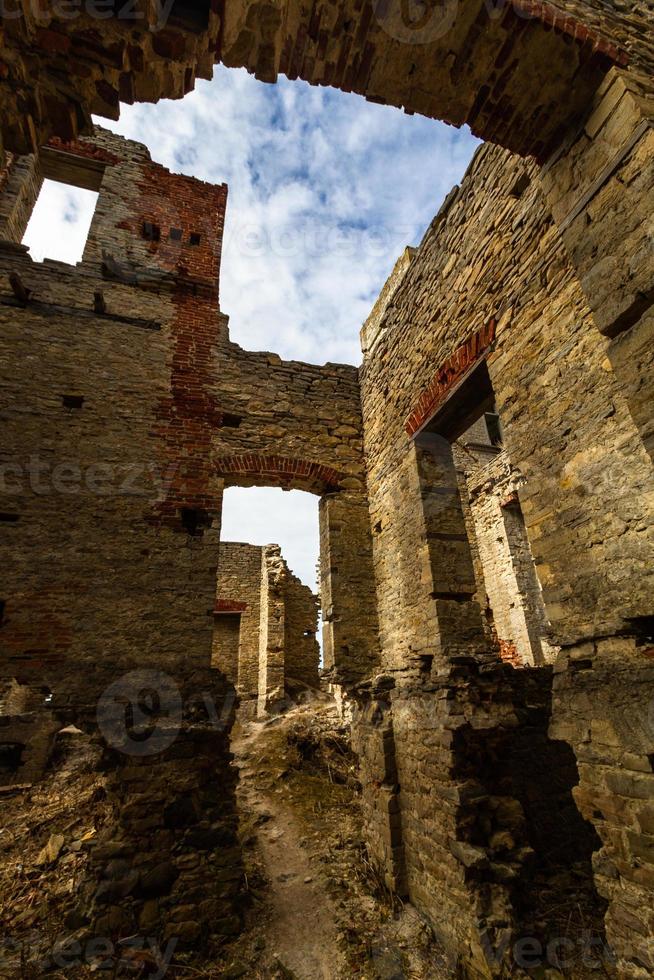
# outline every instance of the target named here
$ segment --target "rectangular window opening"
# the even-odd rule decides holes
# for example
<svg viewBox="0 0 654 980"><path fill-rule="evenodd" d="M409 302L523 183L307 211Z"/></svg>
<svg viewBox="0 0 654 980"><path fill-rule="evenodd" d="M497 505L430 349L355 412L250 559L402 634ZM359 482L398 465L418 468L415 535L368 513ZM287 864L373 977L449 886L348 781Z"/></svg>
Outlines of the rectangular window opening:
<svg viewBox="0 0 654 980"><path fill-rule="evenodd" d="M503 445L503 438L501 424L499 415L495 412L486 412L484 415L488 437L493 446L500 447Z"/></svg>
<svg viewBox="0 0 654 980"><path fill-rule="evenodd" d="M64 394L62 397L62 403L64 408L71 409L81 409L84 403L84 396L78 395L68 395Z"/></svg>
<svg viewBox="0 0 654 980"><path fill-rule="evenodd" d="M448 393L435 415L425 426L425 430L437 433L452 443L459 439L469 442L483 442L491 444L486 424L486 416L494 413L495 399L485 357L473 365L454 388Z"/></svg>
<svg viewBox="0 0 654 980"><path fill-rule="evenodd" d="M196 232L191 232L189 237L189 241L190 245L195 246L199 246L201 239L201 235Z"/></svg>
<svg viewBox="0 0 654 980"><path fill-rule="evenodd" d="M45 179L30 218L22 242L29 247L32 259L40 262L47 258L74 265L82 259L98 197L97 191L70 185L50 179Z"/></svg>
<svg viewBox="0 0 654 980"><path fill-rule="evenodd" d="M222 418L222 427L238 428L242 421L242 417L235 414L227 413L223 413Z"/></svg>
<svg viewBox="0 0 654 980"><path fill-rule="evenodd" d="M144 221L142 225L142 237L148 241L159 242L161 235L159 226L152 222Z"/></svg>
<svg viewBox="0 0 654 980"><path fill-rule="evenodd" d="M201 536L204 530L211 525L211 517L205 510L198 508L181 508L181 522L184 529L190 536Z"/></svg>

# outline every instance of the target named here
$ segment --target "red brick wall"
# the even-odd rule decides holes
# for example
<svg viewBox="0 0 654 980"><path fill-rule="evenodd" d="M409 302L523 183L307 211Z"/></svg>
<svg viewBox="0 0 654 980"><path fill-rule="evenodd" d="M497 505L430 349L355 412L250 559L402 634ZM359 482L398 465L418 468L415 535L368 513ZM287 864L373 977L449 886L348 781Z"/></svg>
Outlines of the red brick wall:
<svg viewBox="0 0 654 980"><path fill-rule="evenodd" d="M222 425L223 415L218 399L209 390L215 377L216 345L219 338L219 277L227 193L226 185L211 185L184 175L174 174L153 162L142 162L133 189L133 212L116 224L133 236L139 249L145 249L149 268L158 268L174 276L171 295L173 310L171 320L170 389L157 403L153 432L161 442L160 465L170 476L165 499L157 504L149 518L155 525L163 521L180 529L180 512L183 507L216 512L218 500L211 462L212 433ZM156 229L156 237L148 240L143 234L146 226Z"/></svg>

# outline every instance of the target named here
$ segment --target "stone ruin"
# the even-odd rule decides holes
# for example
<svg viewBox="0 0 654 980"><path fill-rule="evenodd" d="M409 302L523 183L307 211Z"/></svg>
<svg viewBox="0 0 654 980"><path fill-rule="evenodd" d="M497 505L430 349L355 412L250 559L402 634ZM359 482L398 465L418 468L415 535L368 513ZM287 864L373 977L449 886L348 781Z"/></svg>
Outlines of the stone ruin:
<svg viewBox="0 0 654 980"><path fill-rule="evenodd" d="M602 916L620 977L641 978L654 972L654 499L652 202L654 153L651 12L598 0L519 0L492 6L477 0L454 5L451 21L412 38L390 4L198 4L175 1L166 25L155 24L156 7L137 4L138 24L121 21L119 9L98 23L85 6L72 21L47 1L3 23L0 293L4 485L0 518L3 578L0 607L3 695L0 755L6 783L37 780L61 727L72 724L96 737L111 781L112 818L91 850L93 873L71 897L71 914L101 934L127 935L143 927L193 943L240 929L235 900L242 875L229 738L239 693L265 707L287 683L278 656L290 609L279 553L258 556L259 660L253 633L244 660L246 612L220 604L254 604L219 581L221 501L225 487L262 485L307 490L319 496L324 678L348 705L362 782L368 853L390 889L418 907L466 977L512 975L511 946L535 915L548 939L547 910L535 908L534 880L566 906L560 871L570 865ZM280 72L471 128L486 141L416 247L403 253L362 331L363 367L284 362L276 354L245 351L232 342L217 291L227 188L171 173L152 161L146 148L91 126L90 113L118 117L119 103L182 96L220 60L273 82ZM33 262L20 240L44 177L100 192L82 263ZM314 602L305 595L307 641L292 669L314 671ZM241 612L238 654L226 618ZM279 603L274 630L260 614ZM216 635L231 634L215 653Z"/></svg>
<svg viewBox="0 0 654 980"><path fill-rule="evenodd" d="M220 670L236 688L243 712L249 703L248 715L253 709L261 716L284 705L290 693L289 688L297 689L298 683L310 689L318 689L320 652L317 640L319 607L319 599L290 571L278 545L256 546L245 543L222 541L220 547L213 638L212 665Z"/></svg>

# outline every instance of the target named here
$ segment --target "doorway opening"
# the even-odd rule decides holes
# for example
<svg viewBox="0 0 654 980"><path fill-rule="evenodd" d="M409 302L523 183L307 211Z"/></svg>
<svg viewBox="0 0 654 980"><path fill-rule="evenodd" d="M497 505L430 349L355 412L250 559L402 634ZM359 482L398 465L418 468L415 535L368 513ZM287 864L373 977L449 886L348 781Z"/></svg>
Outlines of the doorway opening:
<svg viewBox="0 0 654 980"><path fill-rule="evenodd" d="M232 488L225 490L217 577L212 664L224 672L237 688L242 704L250 703L250 713L265 713L281 702L319 685L321 660L318 636L320 601L317 579L319 550L318 499L312 494L266 487Z"/></svg>
<svg viewBox="0 0 654 980"><path fill-rule="evenodd" d="M476 598L485 614L484 619L488 637L498 650L501 659L515 667L541 666L554 661L559 649L550 641L550 627L535 563L520 502L524 479L512 463L505 445L503 428L486 362L483 357L469 371L446 399L426 428L443 436L451 443L465 523L471 551L477 589Z"/></svg>
<svg viewBox="0 0 654 980"><path fill-rule="evenodd" d="M214 613L213 648L212 653L212 666L217 667L235 684L238 676L238 658L240 641L241 621L241 613L224 612L217 607Z"/></svg>

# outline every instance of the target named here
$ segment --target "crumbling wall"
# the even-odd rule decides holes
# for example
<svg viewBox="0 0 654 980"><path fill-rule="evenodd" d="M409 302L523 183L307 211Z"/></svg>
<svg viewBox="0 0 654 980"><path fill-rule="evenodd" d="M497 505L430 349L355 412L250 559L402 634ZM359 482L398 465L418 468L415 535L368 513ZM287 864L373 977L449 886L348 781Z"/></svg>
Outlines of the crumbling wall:
<svg viewBox="0 0 654 980"><path fill-rule="evenodd" d="M16 243L21 242L42 185L42 177L37 159L34 155L19 157L12 155L8 160L2 173L2 180L0 184L0 237Z"/></svg>
<svg viewBox="0 0 654 980"><path fill-rule="evenodd" d="M549 629L541 589L535 569L519 501L519 490L523 481L510 465L506 453L502 452L481 466L464 457L465 477L463 492L469 497L472 520L471 532L479 552L481 575L501 656L515 664L541 665L554 659L556 652L547 640Z"/></svg>
<svg viewBox="0 0 654 980"><path fill-rule="evenodd" d="M637 978L651 975L654 965L652 950L653 919L652 915L654 815L654 694L654 629L648 626L635 650L632 639L611 638L585 643L569 650L557 665L554 687L555 710L551 727L552 737L567 741L575 751L580 781L573 794L582 816L593 823L601 842L592 859L598 891L609 902L605 928L622 976Z"/></svg>
<svg viewBox="0 0 654 980"><path fill-rule="evenodd" d="M323 646L325 663L337 682L349 682L366 676L378 661L378 626L371 539L363 459L361 409L357 368L329 363L322 366L283 361L275 354L245 351L229 341L225 331L220 342L220 372L215 382L230 419L216 440L215 464L227 486L268 485L306 490L319 494L320 548L319 582L323 613Z"/></svg>
<svg viewBox="0 0 654 980"><path fill-rule="evenodd" d="M238 688L240 696L246 699L258 696L258 680L260 608L262 583L261 564L261 547L239 542L222 541L220 544L214 622L213 663L220 668L221 663L220 642L216 629L224 615L238 616L240 620L237 641L236 671L231 678Z"/></svg>
<svg viewBox="0 0 654 980"><path fill-rule="evenodd" d="M541 183L599 331L613 341L607 348L610 363L650 456L654 460L654 425L650 406L654 397L654 363L652 355L654 331L654 296L649 203L654 193L654 78L650 61L648 72L640 73L611 70L591 101L583 125L573 132L564 152L556 153L541 174ZM638 49L653 51L643 43Z"/></svg>
<svg viewBox="0 0 654 980"><path fill-rule="evenodd" d="M290 571L278 545L258 546L235 542L221 542L214 623L213 664L222 670L225 664L231 668L231 678L236 685L242 701L258 697L260 682L265 689L285 691L287 678L318 687L319 647L316 639L319 599ZM234 661L234 629L236 633L236 657ZM280 664L273 666L274 658L280 659ZM221 625L227 621L228 625L222 630Z"/></svg>
<svg viewBox="0 0 654 980"><path fill-rule="evenodd" d="M60 727L51 712L44 710L48 688L41 690L18 684L14 678L2 685L3 690L0 699L0 786L18 785L28 786L42 778L50 759L57 731Z"/></svg>
<svg viewBox="0 0 654 980"><path fill-rule="evenodd" d="M38 167L71 182L99 181L99 196L82 262L74 267L55 261L35 264L17 241L0 243L1 399L4 425L0 542L3 569L0 639L2 677L53 694L41 709L54 728L70 721L107 742L105 764L115 776L114 820L102 831L110 850L98 850L97 874L81 897L85 922L119 936L133 933L150 898L160 898L153 921L158 934L176 929L192 943L233 929L241 874L238 847L230 836L236 816L229 745L235 690L211 664L223 484L267 483L365 500L361 446L361 419L356 369L285 364L273 355L245 353L230 343L218 302L218 278L226 189L172 173L152 163L145 148L100 130L93 139L70 145L55 142L41 154ZM18 214L19 172L32 182L33 161L17 162L6 180L4 214ZM198 848L215 867L210 888L197 894ZM359 673L374 663L376 635L371 629L359 647ZM118 859L128 864L119 886L96 888L116 871L110 851L115 843ZM141 881L165 863L156 895ZM100 720L107 703L114 711L115 737ZM355 610L356 595L341 604L344 624ZM16 240L26 218L22 211L10 232ZM142 749L153 749L149 764L141 761ZM368 602L374 593L369 565ZM35 196L24 183L24 201Z"/></svg>
<svg viewBox="0 0 654 980"><path fill-rule="evenodd" d="M357 692L357 697L352 706L352 747L357 756L359 776L364 788L362 799L366 847L376 863L386 887L392 895L407 896L408 889L396 751L396 736L394 730L390 691L393 683L382 683L375 686L371 685Z"/></svg>
<svg viewBox="0 0 654 980"><path fill-rule="evenodd" d="M413 505L410 494L391 495L390 490L407 445L405 424L440 367L468 336L491 320L496 322L496 346L487 359L510 460L526 480L520 499L557 642L572 642L586 631L619 632L633 615L648 614L652 571L643 563L640 528L651 522L651 468L623 395L606 358L607 345L598 334L537 187L528 181L533 172L502 151L484 146L476 155L459 191L454 191L431 226L386 314L388 324L362 369L362 390L372 518L378 588L387 589L381 568L384 537L404 524L400 509ZM397 594L389 577L388 596L380 596L380 617L385 618ZM598 548L587 547L592 525L602 537Z"/></svg>
<svg viewBox="0 0 654 980"><path fill-rule="evenodd" d="M36 269L18 245L0 249L0 274L13 280L0 299L8 341L2 385L8 423L9 507L1 516L7 566L16 570L1 609L8 676L54 683L56 711L89 718L116 673L145 662L173 677L186 698L189 671L208 669L222 484L299 486L320 493L327 663L339 679L358 680L377 666L376 615L386 677L371 691L383 706L382 745L367 755L369 785L386 784L389 799L375 810L379 840L388 824L388 878L406 885L454 949L478 972L488 972L484 936L495 943L520 926L517 898L530 864L518 781L505 792L507 731L543 730L516 710L535 692L517 687L531 675L494 664L449 448L418 433L461 365L484 349L512 461L526 481L520 497L555 642L561 646L551 731L573 744L581 765L580 805L602 838L596 878L611 904L607 919L626 976L651 971L651 834L647 818L652 776L652 738L647 713L651 693L652 499L650 384L642 381L652 354L646 211L651 110L642 90L614 74L597 92L596 111L568 142L609 64L628 60L610 39L548 4L514 4L490 23L479 2L427 44L398 44L387 24L361 23L369 8L353 12L336 58L328 30L314 37L295 7L267 21L242 4L207 16L205 24L129 33L115 19L89 51L87 13L72 24L17 18L3 35L6 65L3 136L18 153L38 146L38 134L55 130L65 139L89 123L89 108L116 114L119 101L184 93L210 65L215 49L228 64L246 64L264 78L301 74L462 124L467 118L479 133L542 160L554 149L543 183L576 271L570 265L528 168L487 147L477 155L461 190L452 194L376 317L362 378L367 467L363 467L355 369L288 364L231 346L215 293L225 192L154 168L143 148L100 135L91 155L106 168L84 263L74 272L54 263ZM597 0L573 8L634 48L643 33L640 7L623 18ZM13 177L29 202L34 194L11 159L2 216L14 242L26 220ZM449 804L432 828L442 861L434 862L418 809L432 779ZM200 809L215 817L201 789L230 771L222 748L196 763ZM158 855L161 828L141 812L129 833L147 836L146 861ZM183 810L184 820L166 844L184 841L204 814ZM338 417L320 416L330 388L345 392ZM120 802L131 819L127 771L118 782ZM211 695L222 712L231 691L218 685ZM479 798L487 824L471 838ZM360 740L376 739L363 709ZM33 561L43 551L58 557L51 567ZM370 489L373 546L368 527L366 480ZM635 732L623 719L630 711L642 720ZM118 474L120 492L98 490ZM39 387L19 379L27 363ZM195 732L190 714L177 731ZM84 144L62 149L84 157ZM448 878L447 906L437 906ZM548 690L548 672L533 683Z"/></svg>
<svg viewBox="0 0 654 980"><path fill-rule="evenodd" d="M226 320L217 309L217 279L226 190L172 174L152 164L146 149L99 130L94 140L48 151L102 169L100 193L82 264L74 268L58 263L33 264L20 245L3 249L5 343L3 397L8 409L5 463L10 467L9 516L6 539L17 574L6 594L4 645L24 667L33 655L41 672L44 661L104 656L108 636L115 662L154 650L158 659L174 661L182 648L187 658L207 663L211 641L222 485L267 484L340 494L355 508L365 502L357 369L284 363L275 355L245 352L229 341ZM365 636L357 617L358 645L351 654L360 675L376 660L374 586L366 535L350 563L365 584L358 601L369 609ZM345 630L355 614L355 595L343 588L337 620ZM95 549L84 547L94 528L130 528L125 540L114 532ZM28 305L13 296L6 281L13 272L31 293ZM30 388L20 369L28 353L41 386ZM34 565L28 556L43 551L58 555L57 565ZM94 595L107 588L107 600L88 602L91 581Z"/></svg>
<svg viewBox="0 0 654 980"><path fill-rule="evenodd" d="M318 628L319 600L312 592L310 588L302 583L289 569L285 586L285 673L287 680L294 680L314 688L318 688L320 651L316 636Z"/></svg>
<svg viewBox="0 0 654 980"><path fill-rule="evenodd" d="M645 709L653 689L640 686L639 625L651 621L652 553L645 541L653 522L653 472L620 380L613 374L606 349L533 176L536 171L499 150L484 146L433 222L387 306L361 372L365 442L383 667L391 687L392 727L408 893L433 920L450 948L476 961L485 934L498 942L502 928L521 929L515 889L466 871L467 852L457 850L456 842L470 843L459 818L467 789L456 773L468 750L453 754L452 732L466 721L493 745L526 695L504 686L505 708L484 689L494 651L483 626L473 558L448 447L432 440L419 447L421 430L471 367L485 356L509 457L522 482L518 493L555 645L582 651L608 636L629 635L611 649L634 679L632 697ZM573 693L553 703L552 734L579 746ZM582 718L598 716L584 694L584 669L557 675L557 686L578 693ZM625 907L628 893L645 904L646 878L619 864L628 892L612 889L610 898ZM592 821L612 861L621 845L588 805L583 814ZM613 756L598 754L599 769L584 776L591 798ZM517 883L529 880L525 854L515 869ZM590 679L595 661L605 677L601 662L587 653L581 658ZM496 862L488 838L482 847L491 866ZM633 841L642 862L644 833ZM358 740L377 737L364 726ZM403 727L403 718L416 717L416 723ZM442 789L430 804L435 782Z"/></svg>
<svg viewBox="0 0 654 980"><path fill-rule="evenodd" d="M173 192L184 236L173 249L168 243L168 224L162 224L161 254L142 237L142 223L134 218L134 253L141 252L147 273L127 261L104 231L111 222L121 226L129 209L139 220L153 217L150 203L142 203L137 175L153 170L146 151L103 133L88 151L94 165L99 158L106 169L88 246L89 254L107 252L105 268L95 259L74 267L55 262L31 263L21 246L2 250L3 404L7 414L4 460L10 476L3 508L17 518L6 526L3 543L13 575L5 583L5 617L1 641L8 669L46 680L50 666L54 671L54 689L62 668L111 657L117 668L154 658L160 666L176 663L183 648L186 662L207 664L212 621L207 602L215 588L215 555L218 541L221 485L200 455L210 423L193 417L203 386L200 335L216 316L218 265L226 190L161 171L159 184L151 174L150 200L158 189L160 212ZM211 298L200 301L197 330L183 312L186 294L200 283ZM216 529L184 526L182 516L210 503ZM188 450L193 482L167 450L173 428L180 457ZM6 281L12 272L32 291L27 305L14 297ZM190 237L202 212L204 240L192 247ZM197 284L177 266L192 267L197 257ZM195 330L193 350L181 355L191 330ZM207 220L207 198L213 201L213 218ZM28 359L34 371L19 369ZM57 556L36 562L37 554ZM86 143L78 158L85 161Z"/></svg>
<svg viewBox="0 0 654 980"><path fill-rule="evenodd" d="M261 567L262 579L259 650L258 713L263 716L271 708L284 699L285 687L285 660L284 656L286 627L285 620L284 586L285 566L278 545L262 548L262 563Z"/></svg>
<svg viewBox="0 0 654 980"><path fill-rule="evenodd" d="M585 11L605 11L604 0L567 6L518 0L498 7L476 0L464 6L431 11L416 22L403 20L396 9L364 10L352 2L338 16L325 4L310 12L295 0L288 0L274 11L246 0L235 0L219 12L206 3L103 11L101 31L95 7L82 5L73 19L53 3L46 3L29 18L7 17L2 50L4 61L2 139L11 151L27 153L54 132L67 140L90 128L90 112L118 119L120 103L181 97L193 88L196 77L210 78L214 61L245 68L269 83L280 74L350 91L460 126L467 123L477 135L524 154L542 155L575 120L611 63L626 64L629 56L615 41L633 42L643 37L643 13L612 11L600 20L600 31L586 22Z"/></svg>
<svg viewBox="0 0 654 980"><path fill-rule="evenodd" d="M258 712L262 715L283 701L289 685L295 680L316 687L318 683L319 647L316 638L318 610L318 600L289 569L278 545L268 545L261 549L261 573L262 577L259 651Z"/></svg>
<svg viewBox="0 0 654 980"><path fill-rule="evenodd" d="M153 167L144 148L101 133L96 142L54 150L65 178L100 177L100 195L84 261L75 268L58 262L32 263L23 246L5 242L0 249L2 344L0 391L4 416L2 526L3 614L0 638L3 676L43 693L17 782L40 777L32 762L44 729L74 723L104 744L102 764L111 785L111 818L99 834L89 878L69 897L76 922L105 936L123 937L145 929L192 943L238 928L235 900L242 874L235 828L234 775L228 748L234 708L234 690L209 667L222 484L202 457L211 420L198 420L217 309L217 280L226 190ZM216 832L201 845L217 873L191 917L186 913L199 884L195 837L208 821ZM5 188L8 202L33 198L35 166L31 160L16 162ZM172 245L166 199L175 199L175 222L182 236ZM27 221L27 211L13 206L15 239ZM159 240L146 236L145 221L159 224ZM201 213L203 224L199 244L190 242ZM193 312L188 295L202 294ZM178 460L169 452L173 440L179 448ZM13 177L24 174L23 192Z"/></svg>

